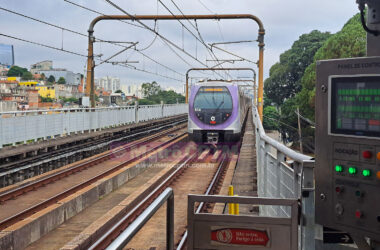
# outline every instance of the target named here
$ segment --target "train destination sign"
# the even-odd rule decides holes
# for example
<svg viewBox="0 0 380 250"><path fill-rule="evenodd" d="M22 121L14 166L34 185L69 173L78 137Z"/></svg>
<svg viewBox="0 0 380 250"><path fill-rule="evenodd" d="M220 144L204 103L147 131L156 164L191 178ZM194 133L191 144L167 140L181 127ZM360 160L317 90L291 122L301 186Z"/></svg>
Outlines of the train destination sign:
<svg viewBox="0 0 380 250"><path fill-rule="evenodd" d="M266 231L242 228L222 228L224 229L219 229L211 231L211 243L233 245L250 245L263 246L267 246L270 239Z"/></svg>

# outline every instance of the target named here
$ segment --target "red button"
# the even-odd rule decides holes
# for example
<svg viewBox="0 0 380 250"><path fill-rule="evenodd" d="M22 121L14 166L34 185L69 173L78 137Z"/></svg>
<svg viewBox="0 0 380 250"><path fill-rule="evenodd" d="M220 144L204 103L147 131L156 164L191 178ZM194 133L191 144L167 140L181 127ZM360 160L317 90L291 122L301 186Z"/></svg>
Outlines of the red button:
<svg viewBox="0 0 380 250"><path fill-rule="evenodd" d="M336 186L335 190L337 191L335 192L339 194L343 192L344 188L340 186Z"/></svg>
<svg viewBox="0 0 380 250"><path fill-rule="evenodd" d="M356 210L355 213L355 217L357 218L361 218L362 216L362 214L360 210Z"/></svg>
<svg viewBox="0 0 380 250"><path fill-rule="evenodd" d="M370 151L363 151L362 154L363 158L364 158L368 159L372 157L372 152Z"/></svg>

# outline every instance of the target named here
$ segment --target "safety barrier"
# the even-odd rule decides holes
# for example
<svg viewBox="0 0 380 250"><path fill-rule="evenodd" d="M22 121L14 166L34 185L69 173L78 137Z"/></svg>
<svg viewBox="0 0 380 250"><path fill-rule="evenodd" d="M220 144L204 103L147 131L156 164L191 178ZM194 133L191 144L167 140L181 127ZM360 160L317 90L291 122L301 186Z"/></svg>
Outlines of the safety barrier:
<svg viewBox="0 0 380 250"><path fill-rule="evenodd" d="M17 143L24 143L41 139L45 139L68 135L74 133L82 133L86 131L95 131L107 128L156 119L187 113L188 109L187 104L165 104L163 105L150 105L98 108L85 108L65 109L43 110L5 112L0 112L0 149L4 145L13 145Z"/></svg>
<svg viewBox="0 0 380 250"><path fill-rule="evenodd" d="M110 250L123 249L133 237L148 221L157 211L160 208L167 202L166 231L166 240L167 238L166 247L167 250L172 250L174 246L174 194L172 188L168 187L145 209L143 213L136 218L107 248L105 248ZM111 230L111 231L119 225L117 223ZM127 213L126 217L129 215Z"/></svg>
<svg viewBox="0 0 380 250"><path fill-rule="evenodd" d="M313 173L314 161L311 157L292 150L281 143L267 136L263 128L256 108L252 107L253 119L255 125L256 139L258 197L280 198L299 199L302 206L302 213L300 218L299 243L299 249L304 249L311 250L315 249L314 236L315 225L314 224L314 175ZM262 206L260 209L260 216L285 217L290 216L290 208L279 206Z"/></svg>

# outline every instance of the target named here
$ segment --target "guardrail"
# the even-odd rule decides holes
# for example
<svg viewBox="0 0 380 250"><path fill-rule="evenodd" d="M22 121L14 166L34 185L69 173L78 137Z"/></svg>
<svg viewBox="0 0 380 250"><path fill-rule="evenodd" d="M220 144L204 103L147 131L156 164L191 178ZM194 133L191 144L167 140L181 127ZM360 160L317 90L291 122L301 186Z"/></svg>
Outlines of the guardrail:
<svg viewBox="0 0 380 250"><path fill-rule="evenodd" d="M43 110L26 111L0 112L0 149L4 145L11 145L33 141L46 139L78 133L97 131L106 128L115 127L135 123L156 119L187 113L189 107L185 104L165 104L161 105L150 105L98 108L85 108L65 109Z"/></svg>
<svg viewBox="0 0 380 250"><path fill-rule="evenodd" d="M167 200L167 214L166 219L167 221L166 226L167 250L172 250L174 246L174 196L172 188L168 187L157 197L149 207L145 209L143 213L136 218L107 248L105 249L110 250L123 249L133 237L157 211ZM117 227L118 225L113 226Z"/></svg>
<svg viewBox="0 0 380 250"><path fill-rule="evenodd" d="M257 169L258 178L257 176L258 196L261 197L299 199L301 203L302 211L300 219L300 234L299 249L304 249L311 250L315 249L314 234L315 227L314 220L314 161L311 157L292 150L281 143L267 136L260 120L259 115L255 106L253 106L253 120L255 125L256 139ZM265 216L272 216L277 217L290 216L290 212L289 208L283 207L266 206L260 208L260 215Z"/></svg>

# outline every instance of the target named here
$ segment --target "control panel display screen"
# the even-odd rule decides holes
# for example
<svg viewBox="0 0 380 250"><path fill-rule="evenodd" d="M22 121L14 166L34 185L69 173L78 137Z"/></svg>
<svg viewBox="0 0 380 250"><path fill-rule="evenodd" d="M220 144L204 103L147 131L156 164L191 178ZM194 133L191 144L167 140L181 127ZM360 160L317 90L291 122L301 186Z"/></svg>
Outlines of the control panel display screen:
<svg viewBox="0 0 380 250"><path fill-rule="evenodd" d="M330 109L331 113L330 128L332 134L343 134L361 136L380 137L380 76L353 76L347 77L331 77L331 94Z"/></svg>

